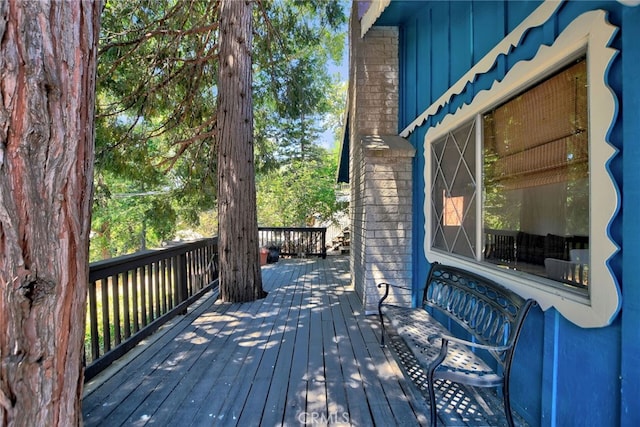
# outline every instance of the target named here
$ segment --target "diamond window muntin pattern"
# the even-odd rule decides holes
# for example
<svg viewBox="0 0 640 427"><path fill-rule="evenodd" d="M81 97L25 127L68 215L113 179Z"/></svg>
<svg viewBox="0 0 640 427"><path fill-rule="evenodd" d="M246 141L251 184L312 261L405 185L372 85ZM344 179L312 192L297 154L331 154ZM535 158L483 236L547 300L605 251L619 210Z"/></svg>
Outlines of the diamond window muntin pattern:
<svg viewBox="0 0 640 427"><path fill-rule="evenodd" d="M433 219L432 247L440 249L447 252L476 258L475 243L475 224L476 182L474 170L475 166L475 121L472 121L448 133L439 140L431 144L432 156L432 195L431 199ZM456 218L455 225L450 218ZM464 203L458 203L461 198Z"/></svg>

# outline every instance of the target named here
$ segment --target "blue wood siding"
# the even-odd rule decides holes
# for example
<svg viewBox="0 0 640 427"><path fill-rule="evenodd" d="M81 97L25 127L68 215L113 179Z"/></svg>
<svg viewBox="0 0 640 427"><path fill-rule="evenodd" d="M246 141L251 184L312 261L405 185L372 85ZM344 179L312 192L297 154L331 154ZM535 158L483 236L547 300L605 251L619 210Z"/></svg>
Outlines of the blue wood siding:
<svg viewBox="0 0 640 427"><path fill-rule="evenodd" d="M450 86L450 74L449 67L442 67L443 64L450 64L454 53L450 51L449 28L449 2L437 2L431 10L431 21L428 26L431 30L430 39L430 43L427 45L418 44L417 54L425 50L429 50L432 52L431 85L432 90L431 95L436 99L445 93Z"/></svg>
<svg viewBox="0 0 640 427"><path fill-rule="evenodd" d="M425 221L424 209L416 209L415 204L424 202L424 190L425 182L424 175L419 171L424 171L425 163L425 157L423 149L417 149L414 159L413 172L413 198L414 202L413 223L413 239L412 243L413 249L413 275L414 279L413 286L414 287L413 302L417 306L422 296L422 292L424 288L429 271L429 265L425 257L424 245L425 233L424 225ZM426 127L421 127L410 136L409 140L415 147L422 147L420 141L423 141L426 133Z"/></svg>
<svg viewBox="0 0 640 427"><path fill-rule="evenodd" d="M542 410L541 399L526 397L532 395L531 390L542 390L543 376L543 365L544 359L539 353L544 347L544 335L540 333L544 328L545 321L544 314L538 306L534 306L530 311L522 331L514 358L511 375L511 386L512 406L519 414L527 414L527 419L531 425L540 425L539 418L531 414L540 414Z"/></svg>
<svg viewBox="0 0 640 427"><path fill-rule="evenodd" d="M417 297L429 271L424 250L424 160L423 143L426 130L463 103L468 103L479 91L488 89L495 80L500 80L516 62L532 58L542 44L550 45L562 30L578 16L588 10L601 9L608 11L610 22L621 29L611 45L621 51L611 66L608 82L618 98L619 112L617 123L611 131L611 142L622 151L610 164L610 170L622 193L622 205L608 232L623 250L610 261L610 267L622 285L622 313L608 328L582 329L567 321L553 309L543 312L538 308L532 310L521 339L521 345L516 355L511 387L514 406L531 425L566 426L640 425L640 265L640 134L640 81L638 74L640 59L640 7L627 7L615 1L567 1L545 25L527 32L520 47L498 61L487 74L480 76L448 106L415 130L408 138L417 149L414 166L414 287ZM409 124L538 7L539 1L494 1L448 2L433 1L417 6L413 1L411 14L399 14L400 6L391 7L380 19L386 25L399 25L401 37L400 52L401 100L399 126L402 130Z"/></svg>
<svg viewBox="0 0 640 427"><path fill-rule="evenodd" d="M414 53L416 56L417 70L422 70L422 72L417 73L415 97L416 97L416 104L418 108L417 114L419 114L429 106L429 100L432 99L432 89L430 75L431 74L423 71L431 69L433 61L431 50L423 51L418 53L414 47ZM420 25L416 21L417 37L421 40L430 37L431 26ZM427 17L421 17L421 20L426 18L426 19L430 20L430 11L427 11L428 15Z"/></svg>
<svg viewBox="0 0 640 427"><path fill-rule="evenodd" d="M403 51L399 53L402 57L401 62L405 71L400 77L400 83L401 87L405 87L408 82L404 80L405 77L414 76L418 79L425 79L418 71L419 66L417 63L418 57L416 53L416 43L418 39L417 28L414 22L402 29L400 33L400 43L403 47ZM399 123L401 128L403 123L410 122L412 118L419 114L419 108L417 104L417 97L406 91L400 91L400 100L402 107L401 111L402 117L399 118Z"/></svg>
<svg viewBox="0 0 640 427"><path fill-rule="evenodd" d="M545 313L544 346L544 363L542 397L543 409L540 425L611 426L620 424L619 409L620 400L619 385L619 327L617 323L607 328L583 329L576 326L566 320L554 310L549 310Z"/></svg>
<svg viewBox="0 0 640 427"><path fill-rule="evenodd" d="M622 231L623 235L622 268L622 288L623 298L621 336L621 426L640 426L640 260L640 159L640 83L637 75L640 62L640 50L638 41L640 40L640 7L625 9L621 19L624 30L621 35L621 65L624 78L624 88L622 92L621 113L623 123L622 138L626 142L622 156L623 182Z"/></svg>

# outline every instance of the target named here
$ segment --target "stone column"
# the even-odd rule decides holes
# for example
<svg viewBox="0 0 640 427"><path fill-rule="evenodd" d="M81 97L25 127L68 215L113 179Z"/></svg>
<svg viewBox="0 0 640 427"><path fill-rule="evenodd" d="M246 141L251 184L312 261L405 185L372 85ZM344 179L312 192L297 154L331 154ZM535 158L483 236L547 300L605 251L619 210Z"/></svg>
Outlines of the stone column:
<svg viewBox="0 0 640 427"><path fill-rule="evenodd" d="M381 294L376 284L386 281L410 288L412 284L412 191L412 166L415 149L409 142L398 136L369 135L362 138L363 158L362 177L364 192L360 208L363 213L360 231L362 240L362 270L359 275L361 282L358 291L361 296L366 314L377 313L377 304ZM389 299L396 304L410 306L411 302L411 291L394 290Z"/></svg>
<svg viewBox="0 0 640 427"><path fill-rule="evenodd" d="M412 167L415 150L410 143L398 136L398 105L399 99L398 48L399 32L397 27L373 27L361 38L359 17L354 6L351 18L350 35L349 137L350 155L351 217L351 267L352 279L357 293L362 299L365 313L376 313L380 293L376 285L382 281L393 282L410 288L412 284L411 246L412 230ZM390 300L403 305L411 305L411 294L407 291L392 294Z"/></svg>

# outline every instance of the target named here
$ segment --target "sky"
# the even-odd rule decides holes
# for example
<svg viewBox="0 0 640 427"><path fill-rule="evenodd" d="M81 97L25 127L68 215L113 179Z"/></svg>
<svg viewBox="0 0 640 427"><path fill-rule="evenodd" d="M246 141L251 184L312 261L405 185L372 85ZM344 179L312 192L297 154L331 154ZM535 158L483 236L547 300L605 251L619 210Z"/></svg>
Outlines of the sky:
<svg viewBox="0 0 640 427"><path fill-rule="evenodd" d="M339 74L342 81L347 83L348 79L348 58L349 54L348 49L348 38L345 38L345 45L341 62L338 64L329 63L328 70L330 75ZM331 149L337 142L334 138L334 129L329 129L320 135L320 145L327 149Z"/></svg>

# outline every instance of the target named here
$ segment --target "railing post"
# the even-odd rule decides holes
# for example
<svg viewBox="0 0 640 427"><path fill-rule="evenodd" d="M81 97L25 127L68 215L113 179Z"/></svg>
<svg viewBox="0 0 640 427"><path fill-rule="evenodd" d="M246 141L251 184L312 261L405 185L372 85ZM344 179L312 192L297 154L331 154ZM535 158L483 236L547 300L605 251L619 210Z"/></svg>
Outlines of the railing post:
<svg viewBox="0 0 640 427"><path fill-rule="evenodd" d="M175 274L175 293L178 300L176 304L177 305L187 300L188 296L187 281L187 271L186 254L179 254L175 259L176 263ZM187 309L185 305L184 310L179 314L186 314Z"/></svg>
<svg viewBox="0 0 640 427"><path fill-rule="evenodd" d="M91 360L94 360L98 358L100 354L100 348L98 326L97 299L96 286L96 282L92 281L89 285L89 308L90 328L91 356Z"/></svg>
<svg viewBox="0 0 640 427"><path fill-rule="evenodd" d="M322 230L321 234L321 238L322 250L321 248L322 254L322 258L325 259L326 259L327 254L326 241L326 232L327 230L325 226Z"/></svg>
<svg viewBox="0 0 640 427"><path fill-rule="evenodd" d="M100 281L101 298L102 302L102 314L103 342L103 354L111 349L111 333L110 329L109 308L110 305L109 300L108 277Z"/></svg>

